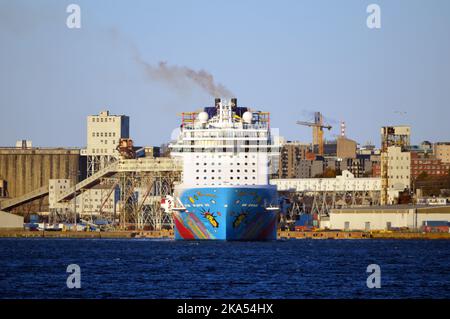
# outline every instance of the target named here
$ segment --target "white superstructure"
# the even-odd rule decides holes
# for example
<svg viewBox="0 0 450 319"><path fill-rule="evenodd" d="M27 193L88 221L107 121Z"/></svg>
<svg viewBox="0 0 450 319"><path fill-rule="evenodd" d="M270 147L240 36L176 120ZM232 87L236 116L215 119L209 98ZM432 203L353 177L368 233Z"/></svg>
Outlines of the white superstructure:
<svg viewBox="0 0 450 319"><path fill-rule="evenodd" d="M200 112L182 113L183 121L177 139L170 144L172 156L181 158L183 163L183 187L190 187L251 185L268 185L269 165L271 158L279 153L279 138L270 128L269 113L251 110L246 108L237 107L237 102L235 98L229 102L216 99L215 107L208 107Z"/></svg>

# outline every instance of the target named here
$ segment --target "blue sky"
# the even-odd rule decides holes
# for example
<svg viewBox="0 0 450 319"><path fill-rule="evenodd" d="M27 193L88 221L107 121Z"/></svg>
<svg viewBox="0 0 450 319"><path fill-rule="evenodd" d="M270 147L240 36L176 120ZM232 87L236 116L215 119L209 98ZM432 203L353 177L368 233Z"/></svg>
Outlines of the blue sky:
<svg viewBox="0 0 450 319"><path fill-rule="evenodd" d="M213 104L213 98L196 84L184 78L170 81L149 77L142 65L136 62L136 54L149 65L156 66L162 60L168 65L206 71L236 95L240 105L270 111L272 123L289 140L311 141L311 130L295 124L296 120L311 120L313 110L321 111L334 129L325 136L330 139L339 132L339 120L347 123L347 135L361 143L371 140L378 146L380 125L407 124L412 126L412 142L450 140L448 124L450 117L450 1L397 0L393 1L329 0L293 1L230 0L144 1L106 0L86 1L38 0L0 0L0 146L13 145L17 139L30 139L38 146L85 146L86 116L105 109L130 116L132 137L137 145L157 145L168 140L172 131L179 123L178 112L195 110ZM366 6L375 2L381 6L381 30L371 30L366 27ZM71 3L80 4L82 29L66 28L66 7Z"/></svg>

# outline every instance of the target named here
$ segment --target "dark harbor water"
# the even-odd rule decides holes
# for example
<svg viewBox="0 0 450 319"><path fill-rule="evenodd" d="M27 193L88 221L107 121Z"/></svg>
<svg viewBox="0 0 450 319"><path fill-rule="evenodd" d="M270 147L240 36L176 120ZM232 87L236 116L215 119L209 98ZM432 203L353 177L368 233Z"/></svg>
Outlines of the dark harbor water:
<svg viewBox="0 0 450 319"><path fill-rule="evenodd" d="M450 241L348 240L294 240L271 242L183 242L150 240L62 239L0 239L0 298L450 298ZM366 280L369 275L366 271L368 264L378 264L381 269L381 289L367 289ZM68 264L78 264L81 270L81 289L68 289L66 284Z"/></svg>

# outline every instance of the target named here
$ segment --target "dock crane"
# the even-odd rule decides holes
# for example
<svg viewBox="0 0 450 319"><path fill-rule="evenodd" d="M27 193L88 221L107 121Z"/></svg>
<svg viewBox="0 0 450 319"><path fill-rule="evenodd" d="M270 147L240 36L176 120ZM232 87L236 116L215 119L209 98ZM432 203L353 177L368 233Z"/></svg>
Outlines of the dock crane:
<svg viewBox="0 0 450 319"><path fill-rule="evenodd" d="M324 153L323 134L323 130L326 129L331 130L332 126L330 125L324 125L323 122L323 117L321 113L319 112L315 112L314 115L314 122L297 121L296 124L311 127L313 128L313 147L318 144L318 150L317 155L321 155L321 157Z"/></svg>

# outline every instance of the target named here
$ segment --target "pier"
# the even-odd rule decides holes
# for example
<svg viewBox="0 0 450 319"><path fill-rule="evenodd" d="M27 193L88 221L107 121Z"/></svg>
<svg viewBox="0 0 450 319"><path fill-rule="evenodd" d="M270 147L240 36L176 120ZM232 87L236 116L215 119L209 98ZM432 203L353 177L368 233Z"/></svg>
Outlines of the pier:
<svg viewBox="0 0 450 319"><path fill-rule="evenodd" d="M174 234L173 230L148 231L109 231L105 232L67 231L32 231L17 229L19 230L0 230L0 238L66 238L91 239L95 238L100 239L140 239L144 238L151 239L174 239ZM425 240L442 239L450 239L450 233L437 232L433 233L409 232L372 232L350 231L278 231L278 240L297 239L348 239L397 239L414 240L421 239Z"/></svg>

